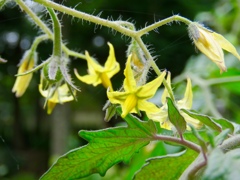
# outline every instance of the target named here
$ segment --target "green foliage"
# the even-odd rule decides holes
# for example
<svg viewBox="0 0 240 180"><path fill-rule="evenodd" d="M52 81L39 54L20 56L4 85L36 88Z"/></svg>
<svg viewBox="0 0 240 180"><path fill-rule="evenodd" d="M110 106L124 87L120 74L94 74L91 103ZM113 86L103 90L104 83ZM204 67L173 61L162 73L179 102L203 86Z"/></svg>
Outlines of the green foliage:
<svg viewBox="0 0 240 180"><path fill-rule="evenodd" d="M174 105L173 101L169 98L167 98L168 110L169 119L173 125L174 125L178 132L181 137L182 135L186 129L186 122L182 115L180 113L176 106Z"/></svg>
<svg viewBox="0 0 240 180"><path fill-rule="evenodd" d="M220 131L221 131L221 127L217 124L208 116L207 115L203 115L193 112L183 109L182 110L182 111L189 115L191 117L198 120L204 124L205 125L213 129L213 130Z"/></svg>
<svg viewBox="0 0 240 180"><path fill-rule="evenodd" d="M143 122L139 121L138 119L130 115L126 117L128 123L128 127L109 128L109 129L94 131L80 131L79 134L80 136L89 142L87 145L73 150L58 159L56 163L50 168L48 172L42 176L41 180L54 179L64 180L69 179L75 179L85 177L94 173L98 173L102 176L104 176L107 170L115 164L121 162L128 163L133 155L141 148L147 145L153 138L153 136L156 131L153 121Z"/></svg>
<svg viewBox="0 0 240 180"><path fill-rule="evenodd" d="M147 160L147 164L138 172L136 174L134 179L136 180L157 179L163 179L174 180L179 178L183 172L196 157L197 153L192 150L188 149L179 153L163 156L154 158Z"/></svg>

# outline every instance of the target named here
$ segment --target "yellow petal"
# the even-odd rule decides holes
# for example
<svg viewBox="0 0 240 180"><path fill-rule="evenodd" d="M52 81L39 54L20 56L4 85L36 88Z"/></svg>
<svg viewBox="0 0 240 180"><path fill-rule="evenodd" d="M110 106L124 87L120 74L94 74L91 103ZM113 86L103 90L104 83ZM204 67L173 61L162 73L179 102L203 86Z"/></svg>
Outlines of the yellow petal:
<svg viewBox="0 0 240 180"><path fill-rule="evenodd" d="M119 72L120 68L120 66L118 62L116 61L114 49L111 43L108 43L110 49L109 51L109 55L107 61L105 62L104 69L107 73L108 77L110 78L114 75Z"/></svg>
<svg viewBox="0 0 240 180"><path fill-rule="evenodd" d="M100 74L100 78L103 85L106 89L109 88L110 88L111 92L113 90L111 81L110 80L110 79L105 72L104 72Z"/></svg>
<svg viewBox="0 0 240 180"><path fill-rule="evenodd" d="M184 97L183 99L178 101L177 104L180 109L182 108L187 109L191 109L192 105L193 95L192 91L192 87L190 78L187 79L187 84L185 92Z"/></svg>
<svg viewBox="0 0 240 180"><path fill-rule="evenodd" d="M138 100L138 102L137 106L138 110L145 111L147 113L155 113L159 112L159 108L156 108L158 107L154 104L145 100Z"/></svg>
<svg viewBox="0 0 240 180"><path fill-rule="evenodd" d="M50 101L48 101L47 104L47 114L51 114L53 110L56 105L57 104Z"/></svg>
<svg viewBox="0 0 240 180"><path fill-rule="evenodd" d="M13 87L12 90L13 93L16 93L16 97L21 97L25 92L32 78L32 73L22 76L19 76L17 77ZM31 54L24 55L25 58L22 60L18 70L18 74L20 74L30 70L34 67L35 62L34 59L35 55L32 55L32 57L28 56ZM25 53L29 53L28 51Z"/></svg>
<svg viewBox="0 0 240 180"><path fill-rule="evenodd" d="M126 63L126 67L124 71L125 78L124 81L124 89L126 92L130 91L130 92L135 90L136 88L136 82L134 78L133 72L131 66L131 56L133 55L129 55Z"/></svg>
<svg viewBox="0 0 240 180"><path fill-rule="evenodd" d="M146 111L146 113L149 119L152 119L153 121L160 122L160 123L166 121L167 117L168 119L167 105L167 104L165 105L160 108L159 107L157 112L152 112Z"/></svg>
<svg viewBox="0 0 240 180"><path fill-rule="evenodd" d="M214 39L218 42L223 49L231 53L235 56L240 60L240 56L237 51L235 47L226 39L221 35L217 33L213 33L213 35Z"/></svg>
<svg viewBox="0 0 240 180"><path fill-rule="evenodd" d="M135 113L135 110L134 110L136 107L138 99L137 98L134 94L129 94L126 99L123 105L122 106L122 112L121 116L124 118L128 113L134 111Z"/></svg>
<svg viewBox="0 0 240 180"><path fill-rule="evenodd" d="M97 85L102 83L101 81L100 74L91 74L83 76L79 75L76 69L74 69L74 72L77 78L81 81L87 84L93 84L93 86L97 86Z"/></svg>
<svg viewBox="0 0 240 180"><path fill-rule="evenodd" d="M183 116L187 123L193 125L195 128L200 129L203 125L201 122L191 117L185 113L182 113L180 110L181 115ZM188 125L187 128L189 131L191 129Z"/></svg>
<svg viewBox="0 0 240 180"><path fill-rule="evenodd" d="M107 91L107 95L109 100L112 104L122 104L120 105L124 104L124 103L126 99L129 94L128 92L119 92L115 91L111 92L112 91Z"/></svg>
<svg viewBox="0 0 240 180"><path fill-rule="evenodd" d="M85 54L88 65L88 68L89 74L95 74L97 72L103 72L104 70L104 68L99 64L98 63L98 62L94 60L94 59L90 57L89 53L86 51L85 50Z"/></svg>
<svg viewBox="0 0 240 180"><path fill-rule="evenodd" d="M142 99L148 99L154 96L154 95L161 84L166 74L165 70L163 73L162 71L162 74L155 79L140 87L139 88L138 93L137 91L137 96Z"/></svg>
<svg viewBox="0 0 240 180"><path fill-rule="evenodd" d="M169 97L168 89L165 87L161 98L161 101L163 105L166 103L166 98ZM167 79L167 83L171 90L172 90L171 83L171 74L172 73L168 72Z"/></svg>

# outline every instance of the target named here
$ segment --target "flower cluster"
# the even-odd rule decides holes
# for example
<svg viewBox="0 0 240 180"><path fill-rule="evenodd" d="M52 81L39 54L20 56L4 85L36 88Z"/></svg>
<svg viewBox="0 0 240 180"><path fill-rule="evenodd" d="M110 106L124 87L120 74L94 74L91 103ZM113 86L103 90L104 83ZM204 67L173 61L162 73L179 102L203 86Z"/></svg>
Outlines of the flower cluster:
<svg viewBox="0 0 240 180"><path fill-rule="evenodd" d="M169 129L175 129L168 118L168 110L167 97L170 97L187 123L192 125L196 128L202 128L202 123L184 113L181 109L191 109L193 97L191 80L188 77L185 93L183 99L176 101L174 98L171 86L171 76L170 72L163 71L153 80L147 83L147 75L150 66L141 49L136 42L133 41L128 50L128 55L124 71L125 78L123 82L123 86L119 91L115 91L111 82L111 78L120 71L120 66L116 59L113 45L108 42L109 50L109 55L103 67L86 51L85 56L88 67L88 74L81 76L75 68L74 73L79 80L85 83L95 86L102 84L106 89L107 96L110 103L116 106L120 105L122 110L121 117L124 118L130 113L136 113L141 116L141 112L145 112L148 118L154 121L159 122L162 128ZM32 78L32 72L38 69L42 68L39 89L42 96L46 98L45 106L49 115L52 111L57 103L61 104L76 99L76 91L80 90L74 85L68 72L69 58L61 50L61 45L58 50L56 47L52 56L41 64L34 68L37 61L37 55L35 51L36 48L32 48L26 52L21 60L16 81L12 90L18 98L23 95L27 88ZM223 49L228 51L239 59L240 57L234 46L222 36L205 28L196 22L191 22L188 27L190 37L198 49L203 53L219 67L221 72L227 71L224 61ZM161 98L162 106L160 107L148 101L153 97L163 82L165 87Z"/></svg>

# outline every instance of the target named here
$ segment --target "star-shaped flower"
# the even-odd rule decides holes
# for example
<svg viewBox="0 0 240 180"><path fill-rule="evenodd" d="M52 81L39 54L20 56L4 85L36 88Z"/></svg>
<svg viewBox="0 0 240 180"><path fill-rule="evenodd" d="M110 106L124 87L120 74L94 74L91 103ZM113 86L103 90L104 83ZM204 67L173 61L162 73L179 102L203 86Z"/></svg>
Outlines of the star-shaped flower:
<svg viewBox="0 0 240 180"><path fill-rule="evenodd" d="M223 49L231 53L235 56L240 60L240 57L234 46L227 40L221 35L205 28L201 25L201 24L194 22L190 24L188 28L190 37L193 41L197 48L203 53L211 60L220 68L221 73L227 70L226 66L225 65L224 58Z"/></svg>
<svg viewBox="0 0 240 180"><path fill-rule="evenodd" d="M101 66L97 61L90 57L89 53L86 51L85 53L88 66L88 75L82 76L79 75L76 69L74 71L78 79L88 84L93 84L91 85L96 86L99 84L104 84L102 85L106 88L110 88L112 91L112 85L110 80L118 71L119 73L120 68L119 64L116 60L113 46L111 45L113 44L108 43L110 49L108 58L104 66Z"/></svg>
<svg viewBox="0 0 240 180"><path fill-rule="evenodd" d="M195 127L198 128L202 127L202 123L197 120L193 118L192 118L185 113L180 110L183 109L191 109L192 107L192 101L193 97L191 81L188 77L187 82L187 84L185 92L184 97L182 100L176 101L176 105L180 111L181 115L183 116L186 121L186 122L191 124ZM148 113L147 111L147 116L151 119L155 121L160 122L162 128L169 129L170 131L173 127L173 126L169 120L168 115L168 107L166 99L169 97L169 94L166 88L165 88L161 98L161 101L163 105L158 111L157 113ZM171 89L171 76L168 72L167 83Z"/></svg>
<svg viewBox="0 0 240 180"><path fill-rule="evenodd" d="M139 113L139 111L143 111L151 113L159 111L158 110L158 109L153 103L146 101L149 99L154 96L154 95L158 88L161 84L166 74L166 72L164 72L158 77L152 81L146 84L141 86L137 86L136 80L134 78L133 71L131 67L131 56L133 55L129 55L124 72L125 77L123 85L124 91L125 92L113 91L108 91L107 94L109 101L113 104L120 104L122 108L122 112L121 116L124 118L128 113Z"/></svg>

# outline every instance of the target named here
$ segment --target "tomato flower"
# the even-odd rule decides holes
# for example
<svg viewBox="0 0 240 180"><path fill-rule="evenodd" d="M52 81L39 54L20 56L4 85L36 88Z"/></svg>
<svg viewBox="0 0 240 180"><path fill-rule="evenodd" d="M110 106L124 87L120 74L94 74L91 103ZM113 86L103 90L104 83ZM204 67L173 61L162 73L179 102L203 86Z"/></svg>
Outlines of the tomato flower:
<svg viewBox="0 0 240 180"><path fill-rule="evenodd" d="M203 53L211 60L220 68L221 73L227 70L226 66L225 65L224 58L223 49L231 53L235 56L240 60L240 57L234 46L227 40L221 35L205 28L201 25L201 24L194 22L190 24L188 28L190 37L193 41L197 48Z"/></svg>
<svg viewBox="0 0 240 180"><path fill-rule="evenodd" d="M112 91L112 85L110 80L115 74L119 72L120 68L120 66L118 62L116 60L113 46L111 45L113 44L108 43L110 49L108 58L104 66L99 65L97 61L90 57L89 53L86 51L85 53L88 66L88 70L89 74L84 76L80 76L77 71L76 68L74 71L76 76L79 80L88 84L93 84L91 85L96 86L99 84L104 84L102 85L106 88L110 88Z"/></svg>
<svg viewBox="0 0 240 180"><path fill-rule="evenodd" d="M186 121L186 122L191 124L195 127L197 128L201 128L202 126L202 124L197 120L193 118L192 118L180 110L183 109L191 109L192 105L193 96L192 89L191 81L188 77L187 82L187 84L185 92L184 97L182 100L176 101L176 105L180 111L181 115L183 116ZM151 119L155 121L160 122L161 127L167 129L171 130L173 127L173 126L169 120L168 115L168 107L166 99L169 95L168 90L165 88L161 98L161 101L163 105L158 111L157 113L148 113L147 111L147 116ZM170 73L169 74L168 72L167 83L171 89L171 78Z"/></svg>
<svg viewBox="0 0 240 180"><path fill-rule="evenodd" d="M154 112L158 111L158 109L153 103L146 101L149 99L154 96L154 95L158 88L161 84L166 74L166 72L164 72L158 77L152 81L146 84L141 86L137 86L136 80L134 78L133 71L131 67L131 61L132 55L129 55L124 72L125 77L123 85L124 91L125 92L113 91L108 91L107 94L109 101L113 104L120 104L122 108L122 112L121 116L124 118L128 113L139 113L139 111Z"/></svg>

